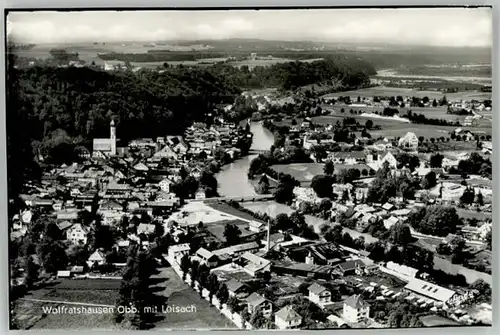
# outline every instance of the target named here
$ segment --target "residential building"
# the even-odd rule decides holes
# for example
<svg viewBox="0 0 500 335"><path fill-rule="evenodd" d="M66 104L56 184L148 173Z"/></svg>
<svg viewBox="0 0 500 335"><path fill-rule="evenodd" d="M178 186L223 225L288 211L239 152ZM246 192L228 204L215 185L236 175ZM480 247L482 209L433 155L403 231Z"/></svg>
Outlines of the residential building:
<svg viewBox="0 0 500 335"><path fill-rule="evenodd" d="M362 299L360 295L354 295L349 297L344 301L343 308L343 318L348 321L353 323L357 323L368 319L369 315L370 308L369 304Z"/></svg>
<svg viewBox="0 0 500 335"><path fill-rule="evenodd" d="M331 292L323 286L316 283L313 283L312 285L308 287L309 295L308 297L310 301L321 306L322 305L326 304L331 302Z"/></svg>
<svg viewBox="0 0 500 335"><path fill-rule="evenodd" d="M278 329L291 329L296 328L300 326L302 322L302 317L295 311L291 305L289 305L284 307L275 313L275 324Z"/></svg>
<svg viewBox="0 0 500 335"><path fill-rule="evenodd" d="M217 266L218 262L218 257L211 252L204 248L201 248L197 250L196 255L200 263L205 265L210 268L213 267Z"/></svg>
<svg viewBox="0 0 500 335"><path fill-rule="evenodd" d="M245 298L248 296L248 289L249 289L247 285L233 278L225 282L226 286L228 290L229 294L230 297Z"/></svg>
<svg viewBox="0 0 500 335"><path fill-rule="evenodd" d="M158 185L159 187L163 192L170 193L170 188L173 183L173 182L168 179L169 178L164 178L164 179L160 181Z"/></svg>
<svg viewBox="0 0 500 335"><path fill-rule="evenodd" d="M190 245L189 243L185 243L183 244L173 245L169 247L168 252L168 257L173 260L180 264L181 258L185 255L189 255L190 251Z"/></svg>
<svg viewBox="0 0 500 335"><path fill-rule="evenodd" d="M155 231L155 225L151 224L146 224L142 223L138 225L137 229L137 233L138 235L142 234L149 235L154 233Z"/></svg>
<svg viewBox="0 0 500 335"><path fill-rule="evenodd" d="M411 132L408 132L405 136L399 139L398 144L399 147L405 149L413 150L417 150L419 142L418 138L415 133Z"/></svg>
<svg viewBox="0 0 500 335"><path fill-rule="evenodd" d="M89 268L92 268L95 264L99 265L103 265L104 264L106 260L104 255L100 250L96 250L95 252L90 255L87 261L87 264Z"/></svg>
<svg viewBox="0 0 500 335"><path fill-rule="evenodd" d="M87 239L89 231L88 228L85 227L78 223L77 223L68 228L66 232L66 236L67 240L72 242L74 244L79 244L86 245L87 243Z"/></svg>
<svg viewBox="0 0 500 335"><path fill-rule="evenodd" d="M267 299L259 294L254 292L246 299L247 304L248 308L248 312L251 314L260 309L264 317L270 317L272 313L273 307L272 302Z"/></svg>

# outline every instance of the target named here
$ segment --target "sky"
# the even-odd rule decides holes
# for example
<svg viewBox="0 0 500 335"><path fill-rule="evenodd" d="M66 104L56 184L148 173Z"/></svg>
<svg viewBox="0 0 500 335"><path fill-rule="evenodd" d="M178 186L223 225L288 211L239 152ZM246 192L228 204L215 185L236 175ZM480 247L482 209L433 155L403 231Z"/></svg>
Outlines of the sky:
<svg viewBox="0 0 500 335"><path fill-rule="evenodd" d="M492 12L490 8L406 8L404 9L359 9L271 10L165 11L156 11L48 12L10 12L7 18L7 31L9 39L16 43L36 43L117 42L135 41L146 42L177 40L189 40L243 38L252 38L272 40L342 42L366 43L370 42L409 45L492 47L493 36Z"/></svg>

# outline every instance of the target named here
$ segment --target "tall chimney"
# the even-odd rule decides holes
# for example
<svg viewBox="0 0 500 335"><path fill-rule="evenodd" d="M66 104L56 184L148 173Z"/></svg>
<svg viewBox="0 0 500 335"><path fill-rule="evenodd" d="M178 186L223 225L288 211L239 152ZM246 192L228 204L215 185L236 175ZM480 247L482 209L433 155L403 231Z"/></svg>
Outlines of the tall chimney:
<svg viewBox="0 0 500 335"><path fill-rule="evenodd" d="M270 243L271 223L270 225L271 220L269 219L268 218L267 234L267 253L270 249Z"/></svg>

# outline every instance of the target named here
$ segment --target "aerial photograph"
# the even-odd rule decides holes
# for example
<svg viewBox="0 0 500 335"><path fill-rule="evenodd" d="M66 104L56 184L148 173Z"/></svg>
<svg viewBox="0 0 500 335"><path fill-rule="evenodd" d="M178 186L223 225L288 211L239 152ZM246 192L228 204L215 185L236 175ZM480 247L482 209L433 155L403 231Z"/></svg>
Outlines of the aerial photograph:
<svg viewBox="0 0 500 335"><path fill-rule="evenodd" d="M8 200L9 325L16 330L298 330L367 329L427 327L492 327L492 64L493 30L492 7L395 8L193 9L43 11L6 10L6 124Z"/></svg>

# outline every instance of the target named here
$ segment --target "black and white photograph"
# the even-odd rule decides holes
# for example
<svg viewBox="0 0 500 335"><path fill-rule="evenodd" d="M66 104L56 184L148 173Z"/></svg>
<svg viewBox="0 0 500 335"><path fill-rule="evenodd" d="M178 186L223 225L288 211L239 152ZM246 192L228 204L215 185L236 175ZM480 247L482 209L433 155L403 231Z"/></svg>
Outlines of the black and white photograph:
<svg viewBox="0 0 500 335"><path fill-rule="evenodd" d="M492 326L492 261L493 135L492 76L493 18L491 6L403 7L254 8L48 9L9 9L5 10L6 140L8 210L9 324L11 330L317 330Z"/></svg>

